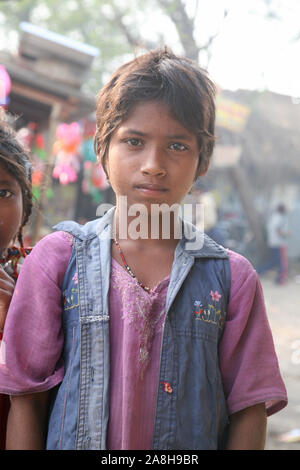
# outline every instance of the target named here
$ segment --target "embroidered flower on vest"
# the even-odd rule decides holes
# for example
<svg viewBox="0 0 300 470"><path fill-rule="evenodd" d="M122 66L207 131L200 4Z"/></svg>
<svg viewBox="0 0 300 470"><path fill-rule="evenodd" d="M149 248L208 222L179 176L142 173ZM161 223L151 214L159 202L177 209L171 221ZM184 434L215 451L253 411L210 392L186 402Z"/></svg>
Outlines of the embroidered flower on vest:
<svg viewBox="0 0 300 470"><path fill-rule="evenodd" d="M64 309L65 311L70 310L79 306L78 297L78 288L76 287L78 284L78 274L76 271L74 275L72 278L73 284L74 282L74 287L71 288L71 292L68 291L68 289L63 292L63 301Z"/></svg>
<svg viewBox="0 0 300 470"><path fill-rule="evenodd" d="M221 294L218 293L218 291L213 292L211 289L210 294L210 295L214 301L215 300L217 302L219 302L220 298L222 297Z"/></svg>
<svg viewBox="0 0 300 470"><path fill-rule="evenodd" d="M224 324L224 319L222 315L221 309L218 304L222 296L217 290L215 291L211 290L209 295L211 296L212 302L205 307L200 300L194 300L194 313L196 320L205 321L203 322L214 324L218 326L218 328L222 328Z"/></svg>

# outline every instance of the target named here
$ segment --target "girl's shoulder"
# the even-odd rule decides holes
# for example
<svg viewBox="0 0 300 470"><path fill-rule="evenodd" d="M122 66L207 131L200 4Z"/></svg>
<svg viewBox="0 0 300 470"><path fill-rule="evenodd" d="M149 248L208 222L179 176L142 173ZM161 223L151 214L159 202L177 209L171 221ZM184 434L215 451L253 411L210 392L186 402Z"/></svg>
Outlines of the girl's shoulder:
<svg viewBox="0 0 300 470"><path fill-rule="evenodd" d="M235 310L235 307L246 302L253 303L253 298L257 295L261 296L261 301L263 301L261 294L261 287L259 277L256 271L249 260L242 255L230 250L227 250L229 258L231 277L230 300L231 304L236 306L230 310Z"/></svg>
<svg viewBox="0 0 300 470"><path fill-rule="evenodd" d="M240 254L229 249L225 249L228 255L229 260L231 269L231 273L235 275L237 277L242 277L246 276L247 277L252 275L256 275L256 272L250 261L247 258Z"/></svg>
<svg viewBox="0 0 300 470"><path fill-rule="evenodd" d="M26 272L37 272L41 269L51 279L56 283L60 284L70 259L72 252L73 238L69 233L58 231L47 235L40 240L38 242L33 248L29 256L26 257L24 264L24 269L26 266Z"/></svg>
<svg viewBox="0 0 300 470"><path fill-rule="evenodd" d="M69 251L73 248L74 237L67 232L61 231L57 231L49 234L45 236L41 239L38 242L34 247L32 251L36 253L38 250L39 252L46 251L50 251L54 250L55 251L62 252L67 249Z"/></svg>

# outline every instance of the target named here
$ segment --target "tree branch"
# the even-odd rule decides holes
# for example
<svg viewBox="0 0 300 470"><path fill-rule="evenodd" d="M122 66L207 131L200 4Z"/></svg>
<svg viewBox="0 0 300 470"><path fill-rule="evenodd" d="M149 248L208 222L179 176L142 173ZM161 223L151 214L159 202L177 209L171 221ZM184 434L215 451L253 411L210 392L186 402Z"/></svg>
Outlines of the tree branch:
<svg viewBox="0 0 300 470"><path fill-rule="evenodd" d="M158 3L165 12L166 12L173 22L175 26L186 56L191 59L198 61L199 48L194 38L194 20L188 17L182 0L157 0Z"/></svg>
<svg viewBox="0 0 300 470"><path fill-rule="evenodd" d="M123 19L124 15L118 10L114 8L115 15L114 17L114 21L126 38L129 44L133 47L143 47L147 49L152 49L156 47L157 47L157 43L152 42L152 41L145 40L140 36L133 35L129 27L124 23Z"/></svg>
<svg viewBox="0 0 300 470"><path fill-rule="evenodd" d="M199 50L209 50L212 45L214 41L217 37L219 35L220 31L217 31L216 33L209 37L206 43L202 46L200 46ZM229 12L229 10L224 10L223 21L227 16Z"/></svg>

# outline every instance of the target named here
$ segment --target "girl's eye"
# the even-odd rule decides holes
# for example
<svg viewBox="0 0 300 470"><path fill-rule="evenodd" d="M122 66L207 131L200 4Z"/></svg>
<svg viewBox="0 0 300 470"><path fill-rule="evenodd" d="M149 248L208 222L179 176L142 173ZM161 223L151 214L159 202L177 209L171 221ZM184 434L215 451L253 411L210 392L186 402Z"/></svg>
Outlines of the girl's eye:
<svg viewBox="0 0 300 470"><path fill-rule="evenodd" d="M134 138L129 138L131 139L126 139L126 141L125 141L129 146L133 147L137 147L142 145L142 141L140 139Z"/></svg>
<svg viewBox="0 0 300 470"><path fill-rule="evenodd" d="M185 145L181 143L177 142L170 144L170 146L168 146L172 149L170 150L181 151L187 150L188 147Z"/></svg>
<svg viewBox="0 0 300 470"><path fill-rule="evenodd" d="M12 196L13 194L10 190L0 189L0 198L8 198Z"/></svg>

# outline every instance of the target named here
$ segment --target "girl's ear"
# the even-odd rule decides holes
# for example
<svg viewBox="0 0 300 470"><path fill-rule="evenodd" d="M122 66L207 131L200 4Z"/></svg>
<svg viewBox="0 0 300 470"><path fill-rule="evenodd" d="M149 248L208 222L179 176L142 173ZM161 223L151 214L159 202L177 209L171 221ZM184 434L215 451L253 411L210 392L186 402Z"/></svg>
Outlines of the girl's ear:
<svg viewBox="0 0 300 470"><path fill-rule="evenodd" d="M207 166L203 169L204 168L200 169L197 173L197 177L196 175L195 181L200 177L204 176L208 171L208 166Z"/></svg>
<svg viewBox="0 0 300 470"><path fill-rule="evenodd" d="M106 148L104 152L101 152L97 154L97 160L99 164L101 164L107 179L108 182L109 180L109 176L107 167L108 153L108 148Z"/></svg>
<svg viewBox="0 0 300 470"><path fill-rule="evenodd" d="M200 154L199 159L198 168L197 168L195 177L194 181L201 176L203 176L207 173L209 166L209 159L206 157Z"/></svg>
<svg viewBox="0 0 300 470"><path fill-rule="evenodd" d="M105 162L101 163L103 162L99 161L100 165L101 164L105 174L107 182L109 182L109 174L107 170L107 168Z"/></svg>

